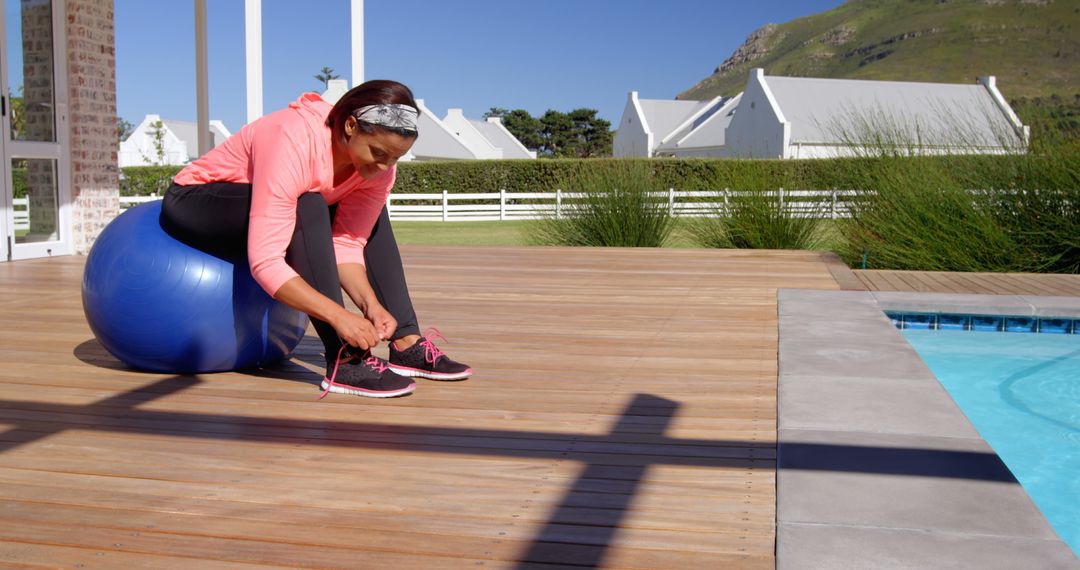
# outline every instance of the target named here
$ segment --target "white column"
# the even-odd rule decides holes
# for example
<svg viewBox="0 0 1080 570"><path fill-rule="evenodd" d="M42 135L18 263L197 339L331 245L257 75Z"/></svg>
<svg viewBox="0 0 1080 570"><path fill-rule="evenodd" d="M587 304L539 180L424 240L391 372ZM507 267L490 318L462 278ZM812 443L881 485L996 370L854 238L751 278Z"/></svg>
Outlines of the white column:
<svg viewBox="0 0 1080 570"><path fill-rule="evenodd" d="M208 60L206 6L206 0L195 0L196 87L197 109L197 150L200 157L210 150L211 144L209 125L208 96Z"/></svg>
<svg viewBox="0 0 1080 570"><path fill-rule="evenodd" d="M350 10L351 18L351 45L352 83L351 87L354 87L364 82L364 48L363 44L364 38L364 0L351 0L351 6Z"/></svg>
<svg viewBox="0 0 1080 570"><path fill-rule="evenodd" d="M245 0L245 42L246 66L247 118L249 123L261 117L263 113L262 40L261 0Z"/></svg>

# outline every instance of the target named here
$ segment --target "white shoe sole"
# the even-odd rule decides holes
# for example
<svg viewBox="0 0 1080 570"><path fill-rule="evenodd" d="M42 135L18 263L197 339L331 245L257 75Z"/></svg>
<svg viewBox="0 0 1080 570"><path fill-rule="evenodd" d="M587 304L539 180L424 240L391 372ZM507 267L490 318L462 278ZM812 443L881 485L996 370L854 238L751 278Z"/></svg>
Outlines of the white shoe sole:
<svg viewBox="0 0 1080 570"><path fill-rule="evenodd" d="M443 374L430 372L409 367L404 367L397 365L389 364L389 369L395 373L401 376L413 378L419 377L439 381L454 381L467 379L474 373L471 368L463 372L455 374Z"/></svg>
<svg viewBox="0 0 1080 570"><path fill-rule="evenodd" d="M376 398L391 398L406 395L416 390L416 384L414 383L407 387L396 391L372 391L337 383L331 384L325 378L320 385L322 389L331 393L345 394Z"/></svg>

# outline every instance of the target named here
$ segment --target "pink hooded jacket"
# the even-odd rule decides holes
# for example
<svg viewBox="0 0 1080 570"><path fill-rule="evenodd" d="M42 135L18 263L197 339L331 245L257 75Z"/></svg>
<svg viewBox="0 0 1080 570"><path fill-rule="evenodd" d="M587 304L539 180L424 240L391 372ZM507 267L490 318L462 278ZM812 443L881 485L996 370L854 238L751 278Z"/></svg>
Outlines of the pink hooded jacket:
<svg viewBox="0 0 1080 570"><path fill-rule="evenodd" d="M364 263L363 248L395 182L396 166L370 179L364 179L356 173L337 187L332 183L334 178L330 129L325 123L332 106L315 93L306 93L286 108L265 116L245 126L222 144L188 165L173 178L178 185L197 185L215 182L252 183L252 197L248 235L248 256L253 277L272 296L287 281L298 275L285 261L285 252L291 240L295 225L297 198L305 192L320 192L328 204L339 204L332 228L332 236L337 263Z"/></svg>

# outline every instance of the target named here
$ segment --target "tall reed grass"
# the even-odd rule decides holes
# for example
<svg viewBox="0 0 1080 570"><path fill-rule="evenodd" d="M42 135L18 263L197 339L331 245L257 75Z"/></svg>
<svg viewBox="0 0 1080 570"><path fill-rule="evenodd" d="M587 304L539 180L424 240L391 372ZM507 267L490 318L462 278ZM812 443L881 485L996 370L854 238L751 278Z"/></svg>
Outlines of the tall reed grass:
<svg viewBox="0 0 1080 570"><path fill-rule="evenodd" d="M892 126L868 120L853 121L854 128L844 131L847 144L860 152L858 159L836 162L844 171L841 177L864 191L850 203L851 218L838 226L845 238L840 253L849 263L874 268L956 271L1080 272L1080 147L1075 141L1033 145L1030 151L1016 133L994 132L998 147L1007 151L994 155L972 156L988 148L987 131L953 119L952 140L948 141L949 153L945 153L941 142L915 139Z"/></svg>
<svg viewBox="0 0 1080 570"><path fill-rule="evenodd" d="M979 204L980 197L957 182L940 160L913 157L881 158L861 165L866 169L857 173L871 191L861 193L849 203L850 218L838 226L844 238L841 254L845 259L873 268L951 271L1000 271L1020 270L1026 257L1024 250L997 221L993 212Z"/></svg>
<svg viewBox="0 0 1080 570"><path fill-rule="evenodd" d="M560 186L563 190L580 197L565 200L559 217L552 215L536 220L527 226L525 231L531 243L544 245L626 247L661 247L669 237L674 227L674 219L647 163L623 161L607 161L601 168L581 169L561 181Z"/></svg>
<svg viewBox="0 0 1080 570"><path fill-rule="evenodd" d="M692 219L687 225L688 231L701 246L713 248L786 249L818 249L824 242L824 204L819 200L783 201L778 190L757 190L725 193L726 203L719 205L712 216Z"/></svg>

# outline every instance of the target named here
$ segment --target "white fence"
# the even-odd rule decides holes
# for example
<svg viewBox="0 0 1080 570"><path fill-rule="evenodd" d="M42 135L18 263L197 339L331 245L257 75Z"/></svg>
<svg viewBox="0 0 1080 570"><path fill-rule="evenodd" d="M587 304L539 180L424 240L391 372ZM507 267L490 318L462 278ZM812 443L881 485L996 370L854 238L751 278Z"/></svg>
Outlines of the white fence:
<svg viewBox="0 0 1080 570"><path fill-rule="evenodd" d="M14 214L14 227L15 231L26 231L30 230L29 200L25 198L16 198L13 200Z"/></svg>
<svg viewBox="0 0 1080 570"><path fill-rule="evenodd" d="M454 221L521 220L538 218L553 215L557 217L570 210L583 195L557 190L553 192L531 193L527 192L451 193L393 194L387 203L392 220ZM844 190L821 191L811 190L781 190L769 193L787 210L798 215L837 219L849 216L847 199L856 191ZM657 193L657 200L665 200L673 216L686 217L715 215L731 200L749 193L738 191L678 191L670 189L665 193ZM29 230L30 224L28 198L15 198L15 230ZM121 210L143 203L162 199L158 196L125 196L120 198Z"/></svg>
<svg viewBox="0 0 1080 570"><path fill-rule="evenodd" d="M30 219L29 198L13 198L14 220L14 227L15 231L29 231L31 227ZM120 198L120 207L121 211L141 203L153 201L162 199L158 196L126 196Z"/></svg>
<svg viewBox="0 0 1080 570"><path fill-rule="evenodd" d="M392 220L454 221L515 220L531 219L553 215L557 217L573 208L576 200L580 200L584 195L557 191L541 193L510 192L474 193L452 193L394 194L387 203ZM829 191L801 190L785 190L781 188L767 194L778 200L781 207L797 215L837 219L849 215L847 199L856 191L833 190ZM678 191L670 189L655 196L659 200L665 200L672 215L680 217L708 216L717 214L732 200L750 193L738 191Z"/></svg>

